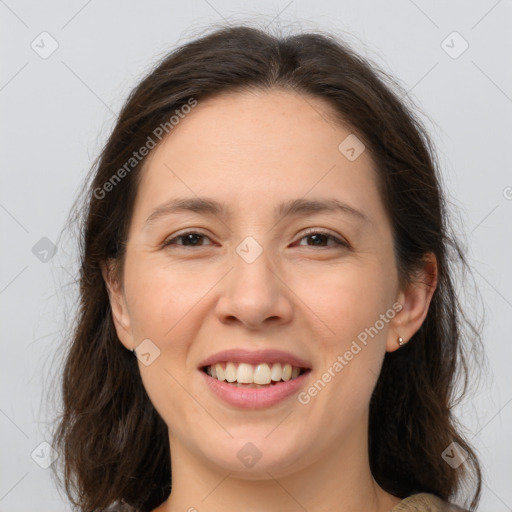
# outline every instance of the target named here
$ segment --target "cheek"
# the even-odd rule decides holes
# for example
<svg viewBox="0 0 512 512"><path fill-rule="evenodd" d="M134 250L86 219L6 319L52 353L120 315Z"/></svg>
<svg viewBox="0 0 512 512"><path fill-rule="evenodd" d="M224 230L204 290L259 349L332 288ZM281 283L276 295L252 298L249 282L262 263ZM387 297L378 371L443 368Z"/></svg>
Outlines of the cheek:
<svg viewBox="0 0 512 512"><path fill-rule="evenodd" d="M316 377L321 380L315 389L311 389L311 397L315 402L313 408L320 417L330 418L335 424L338 420L335 415L341 410L363 413L376 382L385 353L386 341L389 321L394 317L393 302L393 272L385 268L381 260L376 259L360 265L354 264L342 266L317 276L307 284L303 283L297 294L314 314L308 316L314 324L314 333L317 350L321 360ZM296 286L303 281L298 279Z"/></svg>
<svg viewBox="0 0 512 512"><path fill-rule="evenodd" d="M293 289L306 307L305 311L310 311L314 313L315 323L319 337L318 341L322 341L339 349L357 337L364 329L374 325L381 315L391 308L393 299L392 272L383 265L378 258L363 262L352 262L327 269L321 272L316 272L312 280L311 275L294 277Z"/></svg>
<svg viewBox="0 0 512 512"><path fill-rule="evenodd" d="M125 276L125 290L129 307L132 332L138 343L147 339L151 340L157 348L157 357L147 366L139 360L139 368L144 387L153 405L171 429L195 421L194 410L190 406L190 397L186 391L188 375L190 370L187 366L187 356L201 326L201 320L196 313L201 308L198 302L207 292L211 285L207 276L202 280L180 271L151 262L150 258L133 258L131 262L127 257ZM169 420L176 413L182 418L176 423Z"/></svg>
<svg viewBox="0 0 512 512"><path fill-rule="evenodd" d="M372 330L382 314L390 310L393 300L389 269L383 269L382 259L369 258L364 260L355 260L320 271L295 274L292 281L288 281L292 290L296 293L299 315L305 319L305 331L313 334L314 352L317 363L314 377L298 398L300 416L313 432L323 431L322 439L314 440L318 447L326 448L343 442L344 438L355 434L364 423L373 390L375 386L385 352L385 341L388 324L377 324L382 329Z"/></svg>
<svg viewBox="0 0 512 512"><path fill-rule="evenodd" d="M132 329L135 336L142 339L147 338L157 340L161 343L165 340L173 337L173 333L183 328L185 324L181 321L190 312L194 305L209 290L208 279L200 280L197 275L191 277L189 273L182 271L178 268L174 269L152 262L151 258L139 258L133 257L131 262L127 257L125 279L125 289L128 303Z"/></svg>

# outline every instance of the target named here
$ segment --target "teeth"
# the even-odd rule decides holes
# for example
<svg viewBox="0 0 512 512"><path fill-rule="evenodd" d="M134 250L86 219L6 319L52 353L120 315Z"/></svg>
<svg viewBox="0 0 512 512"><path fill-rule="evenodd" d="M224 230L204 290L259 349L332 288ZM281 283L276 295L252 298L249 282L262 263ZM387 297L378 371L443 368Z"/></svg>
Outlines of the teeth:
<svg viewBox="0 0 512 512"><path fill-rule="evenodd" d="M291 379L292 369L291 365L289 364L285 364L283 368L282 375L282 380L287 381Z"/></svg>
<svg viewBox="0 0 512 512"><path fill-rule="evenodd" d="M238 366L237 374L237 379L236 379L238 383L247 384L253 383L253 369L251 365L246 363L240 363Z"/></svg>
<svg viewBox="0 0 512 512"><path fill-rule="evenodd" d="M215 368L216 378L221 381L224 381L225 379L225 372L220 363L218 363L213 367ZM213 374L212 377L214 376Z"/></svg>
<svg viewBox="0 0 512 512"><path fill-rule="evenodd" d="M246 363L240 363L229 362L225 363L218 363L212 366L208 366L206 370L209 375L220 381L226 381L230 383L264 385L268 385L273 382L286 381L297 378L300 375L301 369L290 364L272 363L274 364L262 363L257 365L253 365Z"/></svg>
<svg viewBox="0 0 512 512"><path fill-rule="evenodd" d="M272 367L271 377L272 381L277 381L281 380L282 376L282 367L280 363L274 363Z"/></svg>
<svg viewBox="0 0 512 512"><path fill-rule="evenodd" d="M262 363L257 365L253 375L253 382L256 384L270 384L271 380L271 372L269 367L267 363Z"/></svg>
<svg viewBox="0 0 512 512"><path fill-rule="evenodd" d="M235 364L231 362L226 363L225 373L225 377L228 382L235 382L237 378L237 373Z"/></svg>

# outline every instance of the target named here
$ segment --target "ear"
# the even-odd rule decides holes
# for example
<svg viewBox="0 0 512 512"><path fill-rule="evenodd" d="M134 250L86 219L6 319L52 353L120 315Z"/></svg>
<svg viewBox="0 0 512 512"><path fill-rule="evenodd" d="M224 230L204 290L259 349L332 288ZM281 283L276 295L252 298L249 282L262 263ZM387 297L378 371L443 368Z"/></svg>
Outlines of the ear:
<svg viewBox="0 0 512 512"><path fill-rule="evenodd" d="M120 341L126 348L130 350L135 347L132 332L129 312L127 306L123 287L117 274L115 266L116 262L111 259L101 262L101 270L107 289L112 312L112 317L117 334Z"/></svg>
<svg viewBox="0 0 512 512"><path fill-rule="evenodd" d="M437 286L438 278L437 259L433 253L428 253L425 255L423 268L419 270L416 274L413 282L407 285L405 289L400 291L398 295L397 300L403 307L390 322L386 347L386 352L392 352L400 348L398 341L398 337L403 338L404 343L407 343L420 328L426 318L432 297Z"/></svg>

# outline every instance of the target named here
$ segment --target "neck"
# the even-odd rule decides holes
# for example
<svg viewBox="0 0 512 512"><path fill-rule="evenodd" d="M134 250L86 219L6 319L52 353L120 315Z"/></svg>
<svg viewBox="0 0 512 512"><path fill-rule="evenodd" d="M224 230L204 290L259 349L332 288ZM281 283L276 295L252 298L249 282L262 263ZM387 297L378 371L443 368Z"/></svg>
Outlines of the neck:
<svg viewBox="0 0 512 512"><path fill-rule="evenodd" d="M283 510L317 512L352 512L364 510L368 512L388 512L401 500L384 491L374 480L370 470L367 443L367 432L362 429L338 443L339 449L331 449L320 455L314 461L304 462L302 467L280 473L270 467L248 476L226 468L222 469L188 450L170 435L172 474L172 491L169 499L152 512L204 511L213 512L234 512L242 509L246 512L279 512Z"/></svg>

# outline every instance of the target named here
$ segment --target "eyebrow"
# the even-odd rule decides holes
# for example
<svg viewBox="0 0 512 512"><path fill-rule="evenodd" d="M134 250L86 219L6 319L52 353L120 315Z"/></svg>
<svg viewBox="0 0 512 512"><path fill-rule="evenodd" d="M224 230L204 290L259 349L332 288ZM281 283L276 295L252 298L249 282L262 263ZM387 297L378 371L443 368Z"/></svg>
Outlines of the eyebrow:
<svg viewBox="0 0 512 512"><path fill-rule="evenodd" d="M287 217L296 216L304 216L316 213L340 213L347 214L361 221L370 223L370 221L364 213L343 202L333 198L315 199L309 199L299 198L279 204L274 210L274 219L277 221ZM178 198L172 199L154 208L145 222L143 229L145 229L158 220L163 217L183 212L191 212L228 218L232 216L232 212L227 206L212 199L208 198L194 197L196 198Z"/></svg>

